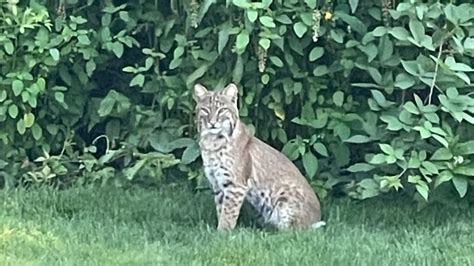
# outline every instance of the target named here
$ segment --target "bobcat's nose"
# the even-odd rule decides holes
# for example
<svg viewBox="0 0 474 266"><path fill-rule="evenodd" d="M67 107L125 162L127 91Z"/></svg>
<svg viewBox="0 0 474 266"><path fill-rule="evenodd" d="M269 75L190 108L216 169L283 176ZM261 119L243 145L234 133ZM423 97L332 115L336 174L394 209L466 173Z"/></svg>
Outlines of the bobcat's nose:
<svg viewBox="0 0 474 266"><path fill-rule="evenodd" d="M208 123L208 127L213 129L217 127L216 126L217 121L209 121Z"/></svg>
<svg viewBox="0 0 474 266"><path fill-rule="evenodd" d="M217 120L218 119L210 119L209 122L210 127L212 128L216 128Z"/></svg>

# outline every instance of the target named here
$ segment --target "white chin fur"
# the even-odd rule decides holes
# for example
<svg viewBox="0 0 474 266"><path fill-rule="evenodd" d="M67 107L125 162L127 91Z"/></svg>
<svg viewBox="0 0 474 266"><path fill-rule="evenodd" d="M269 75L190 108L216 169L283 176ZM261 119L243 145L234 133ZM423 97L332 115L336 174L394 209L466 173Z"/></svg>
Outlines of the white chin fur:
<svg viewBox="0 0 474 266"><path fill-rule="evenodd" d="M209 128L211 129L206 129L206 132L209 134L218 134L222 132L223 130L220 128Z"/></svg>

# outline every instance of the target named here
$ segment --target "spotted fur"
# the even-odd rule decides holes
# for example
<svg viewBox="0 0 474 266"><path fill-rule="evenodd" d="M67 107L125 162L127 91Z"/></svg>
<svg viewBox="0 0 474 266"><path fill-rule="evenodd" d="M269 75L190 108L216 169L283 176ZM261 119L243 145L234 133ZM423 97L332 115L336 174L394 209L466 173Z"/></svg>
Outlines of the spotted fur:
<svg viewBox="0 0 474 266"><path fill-rule="evenodd" d="M208 91L204 86L197 84L194 89L194 98L196 102L197 124L200 138L199 142L205 174L213 190L218 218L218 229L234 229L242 206L245 199L256 209L261 222L280 228L299 227L317 227L321 225L320 218L320 203L314 192L306 180L293 163L280 152L251 135L246 126L239 120L237 104L238 89L234 84L230 84L221 91Z"/></svg>

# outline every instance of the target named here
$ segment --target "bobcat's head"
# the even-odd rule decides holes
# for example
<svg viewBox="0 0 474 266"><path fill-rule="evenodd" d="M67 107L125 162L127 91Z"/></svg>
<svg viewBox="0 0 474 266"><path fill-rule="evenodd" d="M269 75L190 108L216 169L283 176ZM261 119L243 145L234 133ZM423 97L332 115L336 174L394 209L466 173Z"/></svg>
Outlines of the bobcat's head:
<svg viewBox="0 0 474 266"><path fill-rule="evenodd" d="M197 124L201 136L210 135L222 136L227 138L231 136L235 128L237 122L239 118L237 105L238 91L236 85L231 83L222 90L218 91L208 91L202 84L196 84L194 87L194 98L196 102Z"/></svg>

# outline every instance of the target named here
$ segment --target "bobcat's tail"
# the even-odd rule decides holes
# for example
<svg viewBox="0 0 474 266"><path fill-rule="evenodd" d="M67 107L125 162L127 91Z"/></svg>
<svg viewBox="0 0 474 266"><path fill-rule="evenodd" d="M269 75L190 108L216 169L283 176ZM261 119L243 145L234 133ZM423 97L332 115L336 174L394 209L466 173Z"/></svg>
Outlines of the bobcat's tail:
<svg viewBox="0 0 474 266"><path fill-rule="evenodd" d="M311 225L312 228L315 229L323 227L326 225L326 222L322 221L318 221L320 222L317 222Z"/></svg>

